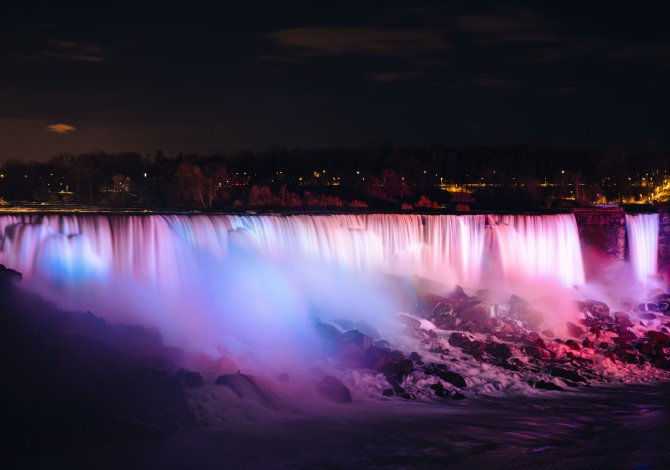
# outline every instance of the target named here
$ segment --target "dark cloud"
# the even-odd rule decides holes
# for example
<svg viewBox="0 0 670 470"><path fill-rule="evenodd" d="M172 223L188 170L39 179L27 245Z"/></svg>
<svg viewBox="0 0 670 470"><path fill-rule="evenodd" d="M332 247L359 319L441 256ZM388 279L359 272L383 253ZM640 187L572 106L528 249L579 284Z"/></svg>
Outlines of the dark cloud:
<svg viewBox="0 0 670 470"><path fill-rule="evenodd" d="M557 32L552 21L543 15L527 9L514 9L506 8L484 13L465 15L457 15L452 18L453 23L462 31L476 35L476 41L480 43L559 43L566 42L567 38Z"/></svg>
<svg viewBox="0 0 670 470"><path fill-rule="evenodd" d="M44 48L36 52L32 57L37 57L67 60L85 62L100 62L106 60L106 53L105 49L97 45L65 40L50 40L45 42Z"/></svg>
<svg viewBox="0 0 670 470"><path fill-rule="evenodd" d="M508 89L519 88L522 84L520 80L512 79L508 79L498 78L487 76L481 76L472 81L472 85L480 88L495 89Z"/></svg>
<svg viewBox="0 0 670 470"><path fill-rule="evenodd" d="M391 72L379 72L373 73L369 75L369 79L373 81L382 82L393 82L402 81L415 78L421 75L421 71L395 71Z"/></svg>
<svg viewBox="0 0 670 470"><path fill-rule="evenodd" d="M278 30L267 35L277 47L288 49L295 57L334 56L357 55L392 58L406 58L441 50L448 46L440 33L430 30L385 28L373 26L322 26L320 27L304 27Z"/></svg>

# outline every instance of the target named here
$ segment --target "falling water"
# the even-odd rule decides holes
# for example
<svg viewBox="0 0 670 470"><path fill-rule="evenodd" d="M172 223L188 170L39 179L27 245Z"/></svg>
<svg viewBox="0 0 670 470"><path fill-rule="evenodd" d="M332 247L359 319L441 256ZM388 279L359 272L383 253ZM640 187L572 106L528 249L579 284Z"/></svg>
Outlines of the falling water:
<svg viewBox="0 0 670 470"><path fill-rule="evenodd" d="M629 258L636 280L643 282L647 281L657 273L658 240L659 226L659 219L658 214L640 214L638 215L626 215L626 227L628 236Z"/></svg>
<svg viewBox="0 0 670 470"><path fill-rule="evenodd" d="M364 320L387 319L396 306L380 273L423 276L450 286L458 284L473 291L486 282L525 282L534 278L550 279L568 287L585 282L576 225L573 215L487 217L482 215L425 215L369 214L363 215L45 215L0 216L0 262L24 273L25 286L71 309L89 309L112 320L157 326L172 345L197 345L208 353L221 352L221 343L231 355L261 356L257 362L291 362L290 352L298 346L312 347L310 317L326 315ZM262 344L274 344L271 350L259 346L259 334L263 335Z"/></svg>
<svg viewBox="0 0 670 470"><path fill-rule="evenodd" d="M581 251L576 222L573 215L563 214L559 215L533 216L508 215L490 218L494 241L498 251L503 277L514 282L522 282L529 279L548 278L555 279L565 286L574 286L583 284L585 280Z"/></svg>

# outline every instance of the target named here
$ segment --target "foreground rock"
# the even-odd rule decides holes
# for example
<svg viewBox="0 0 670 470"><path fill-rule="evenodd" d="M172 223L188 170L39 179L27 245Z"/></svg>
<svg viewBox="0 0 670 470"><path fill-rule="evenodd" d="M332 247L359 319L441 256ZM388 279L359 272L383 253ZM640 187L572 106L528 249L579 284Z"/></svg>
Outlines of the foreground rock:
<svg viewBox="0 0 670 470"><path fill-rule="evenodd" d="M316 389L320 395L336 403L343 404L352 403L352 396L350 391L340 380L333 376L328 375L319 380L316 385Z"/></svg>
<svg viewBox="0 0 670 470"><path fill-rule="evenodd" d="M0 460L13 460L22 456L56 452L113 442L161 437L195 423L186 401L181 381L167 366L174 351L164 347L158 332L137 327L113 327L91 314L59 311L52 305L12 287L21 277L7 269L0 269L0 350L5 360L3 371L3 428L10 431L0 443ZM129 349L123 349L125 339L129 341Z"/></svg>
<svg viewBox="0 0 670 470"><path fill-rule="evenodd" d="M225 386L231 389L239 398L254 401L268 408L274 409L278 408L276 401L271 395L260 387L255 379L251 376L244 374L236 373L238 374L227 374L219 376L215 381L215 384Z"/></svg>

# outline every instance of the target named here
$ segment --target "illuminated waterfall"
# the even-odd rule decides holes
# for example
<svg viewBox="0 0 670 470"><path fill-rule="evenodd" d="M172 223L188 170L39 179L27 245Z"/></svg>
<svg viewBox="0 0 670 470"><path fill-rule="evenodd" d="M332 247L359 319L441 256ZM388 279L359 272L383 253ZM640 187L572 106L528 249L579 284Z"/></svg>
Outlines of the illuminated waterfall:
<svg viewBox="0 0 670 470"><path fill-rule="evenodd" d="M548 278L557 279L566 286L582 285L585 281L583 263L576 222L573 215L563 214L559 215L533 216L510 215L491 217L491 224L495 243L498 249L503 277L515 281L537 278Z"/></svg>
<svg viewBox="0 0 670 470"><path fill-rule="evenodd" d="M471 292L485 285L513 286L539 279L571 286L584 282L577 231L573 215L522 216L376 214L354 215L51 215L0 215L0 262L24 273L24 287L58 303L63 308L73 310L89 309L111 321L159 327L167 343L181 346L196 354L244 358L246 368L259 364L279 370L310 355L315 346L311 318L344 318L371 323L379 330L395 328L391 313L398 309L390 280L378 274L421 275L450 286L459 284Z"/></svg>
<svg viewBox="0 0 670 470"><path fill-rule="evenodd" d="M3 235L0 262L19 270L28 278L34 275L50 277L98 276L132 280L150 285L177 287L179 274L192 275L200 260L225 263L232 235L244 238L265 256L274 259L286 259L297 263L303 260L315 261L346 269L404 274L417 274L450 284L476 287L482 279L483 265L499 264L503 277L546 277L556 279L566 285L583 284L584 276L576 225L573 215L527 216L523 215L493 216L473 215L418 215L373 214L369 215L242 215L46 215L0 216L0 229Z"/></svg>
<svg viewBox="0 0 670 470"><path fill-rule="evenodd" d="M626 215L626 227L628 238L629 258L635 276L638 281L644 282L657 273L658 242L659 224L659 219L658 214L640 214L638 215Z"/></svg>

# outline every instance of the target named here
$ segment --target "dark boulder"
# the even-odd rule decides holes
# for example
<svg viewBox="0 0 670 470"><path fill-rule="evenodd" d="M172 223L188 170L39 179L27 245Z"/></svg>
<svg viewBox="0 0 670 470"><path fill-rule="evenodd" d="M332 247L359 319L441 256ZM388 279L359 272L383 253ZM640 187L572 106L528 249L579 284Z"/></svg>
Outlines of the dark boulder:
<svg viewBox="0 0 670 470"><path fill-rule="evenodd" d="M490 345L489 349L489 353L494 357L498 359L509 359L512 355L512 351L509 345L502 343L495 343Z"/></svg>
<svg viewBox="0 0 670 470"><path fill-rule="evenodd" d="M640 319L647 320L654 320L658 317L653 313L641 313L638 315Z"/></svg>
<svg viewBox="0 0 670 470"><path fill-rule="evenodd" d="M0 264L0 283L5 282L17 283L22 281L22 273L10 268L6 268L4 265Z"/></svg>
<svg viewBox="0 0 670 470"><path fill-rule="evenodd" d="M445 398L449 396L449 393L444 387L441 383L430 384L429 388L434 392L436 396L441 398Z"/></svg>
<svg viewBox="0 0 670 470"><path fill-rule="evenodd" d="M186 386L190 388L196 388L204 386L204 380L201 374L197 372L190 371L185 373L183 379Z"/></svg>
<svg viewBox="0 0 670 470"><path fill-rule="evenodd" d="M540 380L532 384L534 388L551 391L561 391L564 389L563 388L551 382L549 382L542 380Z"/></svg>
<svg viewBox="0 0 670 470"><path fill-rule="evenodd" d="M427 375L435 376L448 383L460 388L466 388L466 382L464 378L459 374L455 372L449 370L446 365L442 364L430 364L423 367L423 372Z"/></svg>
<svg viewBox="0 0 670 470"><path fill-rule="evenodd" d="M333 376L327 375L316 384L316 389L320 395L336 403L344 404L353 402L350 390L340 380Z"/></svg>
<svg viewBox="0 0 670 470"><path fill-rule="evenodd" d="M239 398L254 401L261 404L266 407L275 409L278 407L276 402L272 396L264 391L256 382L253 377L245 374L236 373L238 374L227 374L219 376L214 383L217 385L226 386L234 392Z"/></svg>
<svg viewBox="0 0 670 470"><path fill-rule="evenodd" d="M536 359L541 359L545 360L553 358L553 353L550 351L544 348L536 346L532 346L528 345L529 346L522 346L521 351L525 354Z"/></svg>
<svg viewBox="0 0 670 470"><path fill-rule="evenodd" d="M369 336L365 335L357 330L352 330L345 332L342 336L342 344L354 344L359 346L365 351L370 348L374 344L373 340Z"/></svg>
<svg viewBox="0 0 670 470"><path fill-rule="evenodd" d="M603 302L595 300L586 300L585 302L588 310L594 317L602 320L603 319L609 318L610 310L609 306Z"/></svg>
<svg viewBox="0 0 670 470"><path fill-rule="evenodd" d="M470 344L471 340L464 334L456 332L452 332L448 340L448 341L451 346L462 348Z"/></svg>
<svg viewBox="0 0 670 470"><path fill-rule="evenodd" d="M581 348L578 342L572 339L570 339L566 341L565 344L567 346L571 349L577 351L579 351Z"/></svg>
<svg viewBox="0 0 670 470"><path fill-rule="evenodd" d="M569 335L575 337L573 338L578 338L586 332L581 328L581 327L570 322L566 322L567 331Z"/></svg>
<svg viewBox="0 0 670 470"><path fill-rule="evenodd" d="M561 378L569 380L573 382L586 382L586 380L576 372L571 370L566 369L557 367L553 367L551 371L552 376Z"/></svg>
<svg viewBox="0 0 670 470"><path fill-rule="evenodd" d="M616 311L614 315L615 322L625 328L632 327L633 325L628 314L624 312L620 311Z"/></svg>
<svg viewBox="0 0 670 470"><path fill-rule="evenodd" d="M670 346L670 336L664 333L651 330L646 333L650 340L653 345Z"/></svg>

